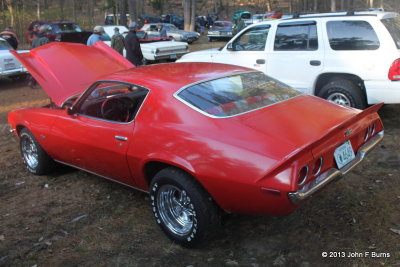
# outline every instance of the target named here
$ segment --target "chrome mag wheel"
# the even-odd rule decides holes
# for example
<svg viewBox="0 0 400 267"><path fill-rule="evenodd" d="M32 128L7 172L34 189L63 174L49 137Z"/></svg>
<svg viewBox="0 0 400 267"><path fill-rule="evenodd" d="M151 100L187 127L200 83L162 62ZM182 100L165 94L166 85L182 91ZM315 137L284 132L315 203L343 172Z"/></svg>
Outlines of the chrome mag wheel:
<svg viewBox="0 0 400 267"><path fill-rule="evenodd" d="M38 149L34 141L30 135L24 134L21 138L21 149L23 157L25 161L29 168L34 169L36 169L39 163L39 156Z"/></svg>
<svg viewBox="0 0 400 267"><path fill-rule="evenodd" d="M178 188L178 187L168 184L161 186L158 192L157 203L156 203L159 214L166 227L172 232L177 235L184 236L190 233L193 227L194 223L194 219L195 215L194 206L191 200L186 191Z"/></svg>

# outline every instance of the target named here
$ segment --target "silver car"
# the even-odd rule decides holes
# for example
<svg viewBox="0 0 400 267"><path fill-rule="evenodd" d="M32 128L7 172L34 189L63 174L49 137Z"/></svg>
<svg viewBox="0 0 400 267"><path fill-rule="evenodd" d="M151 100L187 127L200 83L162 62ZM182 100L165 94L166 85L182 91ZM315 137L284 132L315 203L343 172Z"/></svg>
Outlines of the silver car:
<svg viewBox="0 0 400 267"><path fill-rule="evenodd" d="M147 33L149 37L159 37L160 33L157 28L157 25L162 25L162 27L166 29L167 35L168 37L172 37L175 41L181 41L189 43L189 44L199 39L200 35L199 33L192 31L187 31L178 29L175 25L166 23L152 23L148 24L144 24L144 25L141 29L141 30L146 32Z"/></svg>

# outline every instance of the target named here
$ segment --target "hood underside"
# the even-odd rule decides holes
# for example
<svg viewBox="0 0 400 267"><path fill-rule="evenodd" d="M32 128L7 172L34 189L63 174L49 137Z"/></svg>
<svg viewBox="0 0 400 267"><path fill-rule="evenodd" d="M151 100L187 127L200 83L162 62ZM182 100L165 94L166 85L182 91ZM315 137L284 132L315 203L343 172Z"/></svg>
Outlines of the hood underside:
<svg viewBox="0 0 400 267"><path fill-rule="evenodd" d="M91 46L87 46L82 44L54 42L34 49L29 52L20 54L13 51L10 52L27 68L29 72L41 86L55 104L60 107L64 101L70 97L81 93L99 77L108 74L135 67L131 63L113 49L102 42L97 42Z"/></svg>

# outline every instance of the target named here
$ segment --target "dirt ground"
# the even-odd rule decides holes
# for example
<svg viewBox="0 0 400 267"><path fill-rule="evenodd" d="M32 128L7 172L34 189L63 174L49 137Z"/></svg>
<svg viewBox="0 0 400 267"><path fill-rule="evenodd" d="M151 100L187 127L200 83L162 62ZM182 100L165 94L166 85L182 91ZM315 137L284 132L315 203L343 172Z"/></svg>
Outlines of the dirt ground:
<svg viewBox="0 0 400 267"><path fill-rule="evenodd" d="M384 141L368 157L366 161L343 179L328 188L294 213L283 217L232 215L227 216L219 234L215 240L197 249L186 249L172 243L167 239L153 219L147 194L137 191L78 170L62 167L47 176L33 176L26 171L19 153L18 140L7 131L7 112L19 107L43 105L48 102L47 97L41 89L32 90L22 81L14 81L2 79L0 85L0 266L242 266L370 266L400 266L400 117L400 105L386 105L380 111L386 128ZM191 46L192 50L222 46L222 42L209 43L204 40Z"/></svg>

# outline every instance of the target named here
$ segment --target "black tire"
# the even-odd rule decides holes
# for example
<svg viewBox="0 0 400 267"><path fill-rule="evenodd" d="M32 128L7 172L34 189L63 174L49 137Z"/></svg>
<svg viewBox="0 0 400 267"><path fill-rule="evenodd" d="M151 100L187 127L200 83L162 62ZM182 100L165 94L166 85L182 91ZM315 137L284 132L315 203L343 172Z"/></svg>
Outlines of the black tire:
<svg viewBox="0 0 400 267"><path fill-rule="evenodd" d="M23 159L28 171L36 175L42 175L47 173L51 171L54 166L54 162L51 158L43 149L37 141L33 134L26 128L21 130L19 137L20 137L20 151Z"/></svg>
<svg viewBox="0 0 400 267"><path fill-rule="evenodd" d="M352 82L348 80L332 80L323 86L319 92L318 96L327 100L341 105L354 107L360 109L365 109L367 105L365 97L361 90L357 85Z"/></svg>
<svg viewBox="0 0 400 267"><path fill-rule="evenodd" d="M214 41L213 40L213 39L209 37L208 40L210 42Z"/></svg>
<svg viewBox="0 0 400 267"><path fill-rule="evenodd" d="M211 238L217 231L220 225L220 212L210 196L200 184L191 176L185 172L179 169L173 167L164 169L157 173L151 183L150 190L150 200L156 221L165 234L173 241L185 247L193 247Z"/></svg>

